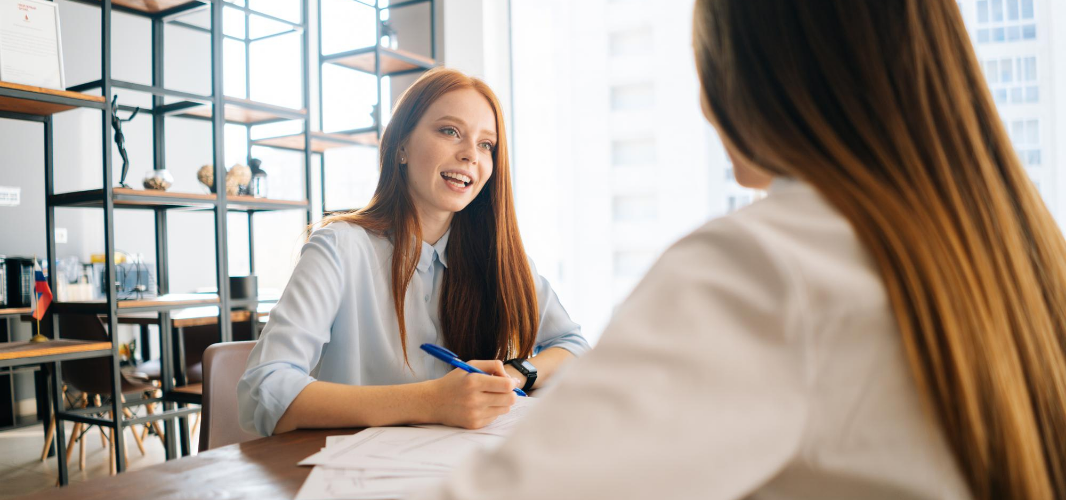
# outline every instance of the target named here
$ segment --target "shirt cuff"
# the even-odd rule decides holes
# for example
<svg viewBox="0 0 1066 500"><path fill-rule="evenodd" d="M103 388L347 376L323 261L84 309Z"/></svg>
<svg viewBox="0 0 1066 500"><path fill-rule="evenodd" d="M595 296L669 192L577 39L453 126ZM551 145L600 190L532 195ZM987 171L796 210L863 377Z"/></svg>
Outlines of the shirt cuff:
<svg viewBox="0 0 1066 500"><path fill-rule="evenodd" d="M254 419L256 430L263 436L271 436L277 424L293 401L310 383L316 380L312 377L297 369L280 369L266 376L260 383L258 403L254 413Z"/></svg>

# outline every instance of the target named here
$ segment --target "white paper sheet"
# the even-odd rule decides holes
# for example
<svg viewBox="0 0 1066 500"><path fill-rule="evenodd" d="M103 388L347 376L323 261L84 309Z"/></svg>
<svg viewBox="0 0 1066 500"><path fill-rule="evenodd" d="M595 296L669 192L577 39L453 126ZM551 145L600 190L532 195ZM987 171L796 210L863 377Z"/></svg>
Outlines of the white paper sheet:
<svg viewBox="0 0 1066 500"><path fill-rule="evenodd" d="M445 470L455 466L470 453L478 449L489 448L502 442L502 437L489 434L471 433L465 430L442 426L438 428L396 427L370 428L352 436L300 462L300 465L326 465L338 468L408 470Z"/></svg>
<svg viewBox="0 0 1066 500"><path fill-rule="evenodd" d="M456 466L473 453L498 446L536 404L533 398L520 398L508 413L482 429L469 430L438 425L414 427L390 427L370 428L352 435L327 437L325 448L299 463L315 466L299 492L296 500L360 500L401 498L408 492L427 486L432 482L439 481Z"/></svg>
<svg viewBox="0 0 1066 500"><path fill-rule="evenodd" d="M426 486L443 479L443 475L414 477L386 476L376 476L361 470L339 469L316 465L296 496L296 500L352 500L397 499L403 498L407 493Z"/></svg>

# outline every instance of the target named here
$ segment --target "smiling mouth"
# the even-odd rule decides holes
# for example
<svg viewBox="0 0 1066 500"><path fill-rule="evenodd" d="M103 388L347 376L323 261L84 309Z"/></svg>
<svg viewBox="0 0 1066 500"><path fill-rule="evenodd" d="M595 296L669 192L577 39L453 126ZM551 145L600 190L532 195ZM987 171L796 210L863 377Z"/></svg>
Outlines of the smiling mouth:
<svg viewBox="0 0 1066 500"><path fill-rule="evenodd" d="M440 174L444 181L457 188L465 188L471 184L471 179L467 176L462 174L451 172L445 172Z"/></svg>

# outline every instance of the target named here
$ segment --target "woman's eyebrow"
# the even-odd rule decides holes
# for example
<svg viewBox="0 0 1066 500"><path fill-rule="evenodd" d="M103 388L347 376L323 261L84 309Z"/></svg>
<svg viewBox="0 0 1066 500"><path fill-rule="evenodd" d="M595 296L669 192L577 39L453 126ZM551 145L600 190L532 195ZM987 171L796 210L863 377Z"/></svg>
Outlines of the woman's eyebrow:
<svg viewBox="0 0 1066 500"><path fill-rule="evenodd" d="M445 115L440 117L435 121L439 122L446 121L451 121L456 123L464 127L468 127L468 124L463 120L457 117L450 115ZM495 139L497 135L494 130L487 129L483 129L481 132L482 135Z"/></svg>

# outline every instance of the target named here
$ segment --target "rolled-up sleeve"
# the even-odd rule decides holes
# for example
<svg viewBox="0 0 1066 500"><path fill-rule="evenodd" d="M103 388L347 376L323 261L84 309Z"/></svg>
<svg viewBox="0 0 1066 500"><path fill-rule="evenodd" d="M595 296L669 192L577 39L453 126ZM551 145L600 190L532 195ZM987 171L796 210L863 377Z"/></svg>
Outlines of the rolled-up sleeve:
<svg viewBox="0 0 1066 500"><path fill-rule="evenodd" d="M534 263L530 259L529 264L534 279L540 312L539 325L535 347L534 354L546 349L556 347L565 349L576 356L580 356L589 350L590 346L581 332L580 326L571 319L547 280L537 272Z"/></svg>
<svg viewBox="0 0 1066 500"><path fill-rule="evenodd" d="M315 380L310 373L320 360L323 345L329 342L332 323L336 317L343 292L343 261L339 252L338 233L334 228L327 227L315 231L302 249L299 261L281 298L271 312L269 322L251 353L244 373L237 386L240 424L245 430L267 436L271 435L276 425L291 403L306 386Z"/></svg>

